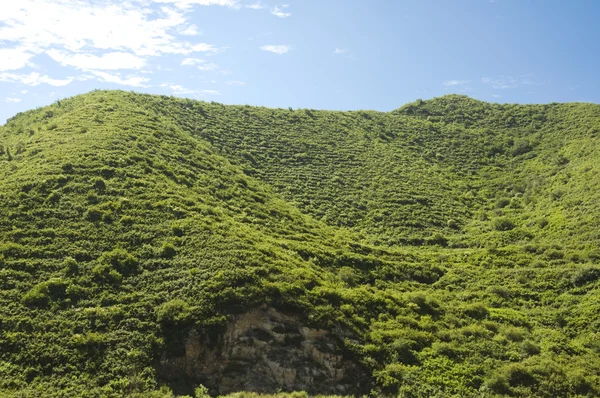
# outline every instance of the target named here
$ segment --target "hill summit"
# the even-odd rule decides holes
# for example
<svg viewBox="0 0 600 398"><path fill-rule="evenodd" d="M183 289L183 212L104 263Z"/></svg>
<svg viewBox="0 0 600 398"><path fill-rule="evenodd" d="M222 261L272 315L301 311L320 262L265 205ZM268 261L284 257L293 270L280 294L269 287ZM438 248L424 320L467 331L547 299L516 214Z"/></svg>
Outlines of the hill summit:
<svg viewBox="0 0 600 398"><path fill-rule="evenodd" d="M600 163L600 106L592 104L511 105L492 104L457 95L410 103L392 112L298 110L229 105L117 91L95 91L14 116L0 130L0 396L167 397L186 395L304 391L308 394L489 397L498 396L598 396L600 392L600 280Z"/></svg>

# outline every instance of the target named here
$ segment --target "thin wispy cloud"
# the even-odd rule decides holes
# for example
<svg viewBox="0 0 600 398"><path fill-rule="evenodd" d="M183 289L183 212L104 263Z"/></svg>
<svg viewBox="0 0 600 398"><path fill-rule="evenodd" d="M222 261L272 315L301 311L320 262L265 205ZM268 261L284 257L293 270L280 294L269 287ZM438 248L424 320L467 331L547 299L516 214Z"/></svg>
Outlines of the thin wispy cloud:
<svg viewBox="0 0 600 398"><path fill-rule="evenodd" d="M193 66L208 62L206 60L198 58L184 58L180 64L182 66Z"/></svg>
<svg viewBox="0 0 600 398"><path fill-rule="evenodd" d="M194 36L199 35L202 33L201 32L196 25L192 24L180 29L179 32L181 35L190 36Z"/></svg>
<svg viewBox="0 0 600 398"><path fill-rule="evenodd" d="M255 10L260 10L265 8L265 4L264 6L263 4L259 2L257 3L250 4L245 6L245 8L247 8Z"/></svg>
<svg viewBox="0 0 600 398"><path fill-rule="evenodd" d="M260 47L261 50L274 53L280 55L287 53L292 49L289 45L265 45Z"/></svg>
<svg viewBox="0 0 600 398"><path fill-rule="evenodd" d="M167 3L172 4L179 8L184 9L189 8L194 5L209 6L213 5L229 7L230 8L238 8L241 6L237 0L153 0L157 3Z"/></svg>
<svg viewBox="0 0 600 398"><path fill-rule="evenodd" d="M21 102L21 99L19 98L6 97L5 100L5 102L12 103L17 103Z"/></svg>
<svg viewBox="0 0 600 398"><path fill-rule="evenodd" d="M490 86L494 89L498 89L500 90L517 88L522 86L535 84L532 79L532 75L528 74L527 75L515 76L517 77L509 76L485 77L484 76L481 80L482 83Z"/></svg>
<svg viewBox="0 0 600 398"><path fill-rule="evenodd" d="M51 78L47 75L42 75L37 72L32 72L27 74L13 73L5 73L0 73L0 82L10 82L15 83L15 82L30 86L37 86L42 84L46 84L58 87L67 85L76 80L72 77L64 79L57 79Z"/></svg>
<svg viewBox="0 0 600 398"><path fill-rule="evenodd" d="M89 71L101 81L108 83L112 83L121 85L125 86L138 87L148 87L149 78L143 76L129 75L123 78L120 74L98 71Z"/></svg>
<svg viewBox="0 0 600 398"><path fill-rule="evenodd" d="M336 47L333 52L333 55L353 60L357 60L358 58L354 55L350 49L346 48L344 48Z"/></svg>
<svg viewBox="0 0 600 398"><path fill-rule="evenodd" d="M116 52L106 53L99 56L90 54L70 53L66 51L58 50L48 50L45 54L63 66L69 66L85 70L95 69L106 70L131 69L141 69L146 63L145 59L130 53L120 52Z"/></svg>
<svg viewBox="0 0 600 398"><path fill-rule="evenodd" d="M226 84L229 85L240 85L238 86L246 85L246 83L242 81L232 80L234 81L227 81Z"/></svg>
<svg viewBox="0 0 600 398"><path fill-rule="evenodd" d="M207 64L202 64L197 67L199 70L204 71L211 71L218 70L219 68L219 66L217 64L213 63L205 63Z"/></svg>
<svg viewBox="0 0 600 398"><path fill-rule="evenodd" d="M289 7L289 5L282 5L280 6L276 6L272 9L271 10L271 14L280 18L287 18L291 16L292 14L288 12L285 12L283 11L284 9Z"/></svg>
<svg viewBox="0 0 600 398"><path fill-rule="evenodd" d="M187 88L181 85L164 83L159 86L161 87L169 89L173 94L178 95L190 95L198 97L209 95L218 95L222 94L217 90L203 89L200 90Z"/></svg>
<svg viewBox="0 0 600 398"><path fill-rule="evenodd" d="M455 86L464 85L470 83L470 80L449 80L442 83L445 86Z"/></svg>

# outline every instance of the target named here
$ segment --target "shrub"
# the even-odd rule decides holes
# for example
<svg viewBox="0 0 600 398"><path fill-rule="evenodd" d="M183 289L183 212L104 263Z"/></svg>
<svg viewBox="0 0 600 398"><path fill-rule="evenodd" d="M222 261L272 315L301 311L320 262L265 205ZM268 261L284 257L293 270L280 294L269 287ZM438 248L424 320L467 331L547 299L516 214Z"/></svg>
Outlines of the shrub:
<svg viewBox="0 0 600 398"><path fill-rule="evenodd" d="M26 305L44 306L48 304L50 300L56 300L64 298L65 292L67 285L61 278L54 278L47 281L37 284L22 297L22 302Z"/></svg>
<svg viewBox="0 0 600 398"><path fill-rule="evenodd" d="M459 226L457 221L453 219L449 219L448 221L447 219L447 226L452 229L458 229Z"/></svg>
<svg viewBox="0 0 600 398"><path fill-rule="evenodd" d="M126 215L122 217L121 216L120 222L122 225L129 226L134 224L134 220L133 217Z"/></svg>
<svg viewBox="0 0 600 398"><path fill-rule="evenodd" d="M179 237L183 236L184 232L182 226L175 224L173 224L171 228L173 235Z"/></svg>
<svg viewBox="0 0 600 398"><path fill-rule="evenodd" d="M104 211L98 207L94 206L88 208L84 215L86 219L93 222L100 221L104 215Z"/></svg>
<svg viewBox="0 0 600 398"><path fill-rule="evenodd" d="M503 217L501 218L497 218L492 221L493 228L498 231L508 231L514 229L515 227L514 223L510 220L507 218Z"/></svg>
<svg viewBox="0 0 600 398"><path fill-rule="evenodd" d="M158 322L164 325L181 325L191 321L192 312L191 308L187 303L180 299L173 299L159 306L156 313Z"/></svg>
<svg viewBox="0 0 600 398"><path fill-rule="evenodd" d="M468 316L475 319L482 319L486 318L489 314L489 311L483 304L479 303L474 303L464 307L463 312Z"/></svg>
<svg viewBox="0 0 600 398"><path fill-rule="evenodd" d="M495 208L503 208L509 205L510 203L510 199L506 198L500 198L496 200L495 204Z"/></svg>
<svg viewBox="0 0 600 398"><path fill-rule="evenodd" d="M113 251L104 253L100 258L99 261L102 264L110 265L110 267L124 275L129 275L137 271L138 267L138 259L126 251L126 250L118 248L120 249L114 249Z"/></svg>
<svg viewBox="0 0 600 398"><path fill-rule="evenodd" d="M576 286L581 286L585 284L597 281L600 277L600 267L596 266L588 266L577 271L573 277L573 284Z"/></svg>
<svg viewBox="0 0 600 398"><path fill-rule="evenodd" d="M551 260L555 260L562 259L564 256L564 252L560 250L556 249L548 249L545 254L547 259Z"/></svg>
<svg viewBox="0 0 600 398"><path fill-rule="evenodd" d="M443 235L439 233L437 233L427 239L427 243L431 245L437 245L442 246L444 247L448 245L448 239Z"/></svg>
<svg viewBox="0 0 600 398"><path fill-rule="evenodd" d="M166 242L161 246L160 253L161 257L168 258L173 258L176 254L177 253L176 249L172 243Z"/></svg>
<svg viewBox="0 0 600 398"><path fill-rule="evenodd" d="M194 398L210 398L209 391L205 386L201 385L199 385L199 386L195 388L194 393L195 393Z"/></svg>
<svg viewBox="0 0 600 398"><path fill-rule="evenodd" d="M59 192L55 191L54 191L50 193L47 198L46 201L50 203L58 203L60 200L61 196Z"/></svg>
<svg viewBox="0 0 600 398"><path fill-rule="evenodd" d="M515 342L520 342L524 340L525 334L525 330L521 328L515 327L508 327L504 332L508 340Z"/></svg>
<svg viewBox="0 0 600 398"><path fill-rule="evenodd" d="M76 260L72 257L68 256L70 257L66 257L63 261L63 269L66 275L73 275L77 273L78 269L78 264Z"/></svg>
<svg viewBox="0 0 600 398"><path fill-rule="evenodd" d="M92 276L96 281L101 282L115 284L121 284L123 277L119 272L112 268L107 264L99 264L92 269Z"/></svg>
<svg viewBox="0 0 600 398"><path fill-rule="evenodd" d="M101 178L96 178L93 182L93 186L96 190L101 192L106 190L106 182Z"/></svg>
<svg viewBox="0 0 600 398"><path fill-rule="evenodd" d="M539 346L533 342L529 340L524 340L520 345L521 351L526 355L530 356L539 354L541 350Z"/></svg>

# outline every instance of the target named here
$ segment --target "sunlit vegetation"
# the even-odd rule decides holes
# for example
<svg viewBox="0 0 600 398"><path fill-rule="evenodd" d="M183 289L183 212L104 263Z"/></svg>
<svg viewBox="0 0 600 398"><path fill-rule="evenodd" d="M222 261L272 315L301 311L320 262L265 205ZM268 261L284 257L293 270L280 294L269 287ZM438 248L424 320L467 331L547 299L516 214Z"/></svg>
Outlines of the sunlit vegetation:
<svg viewBox="0 0 600 398"><path fill-rule="evenodd" d="M343 344L368 371L372 394L408 397L530 397L599 396L600 392L600 106L589 104L511 105L490 104L455 95L411 103L389 113L368 111L340 112L236 106L122 92L97 91L14 116L0 131L0 396L141 397L207 396L204 388L183 392L157 377L156 360L174 337L191 329L220 330L228 316L265 304L300 314L310 327L345 328L356 336ZM258 397L253 393L240 393L234 397ZM307 396L299 391L289 397Z"/></svg>

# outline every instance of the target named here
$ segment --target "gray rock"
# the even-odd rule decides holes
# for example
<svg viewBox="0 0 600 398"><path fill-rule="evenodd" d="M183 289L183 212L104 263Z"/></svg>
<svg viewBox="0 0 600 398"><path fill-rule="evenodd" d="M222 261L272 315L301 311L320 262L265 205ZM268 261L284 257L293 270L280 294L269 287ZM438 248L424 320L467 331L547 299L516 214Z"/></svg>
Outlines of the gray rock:
<svg viewBox="0 0 600 398"><path fill-rule="evenodd" d="M280 391L306 391L312 394L349 394L368 391L362 369L355 363L343 356L341 352L341 336L328 331L306 327L299 316L280 312L272 308L261 308L231 317L223 334L215 341L192 330L183 344L185 355L174 356L165 351L160 359L159 374L167 380L186 378L190 384L204 384L215 394L224 394L240 391L251 391L269 393Z"/></svg>

